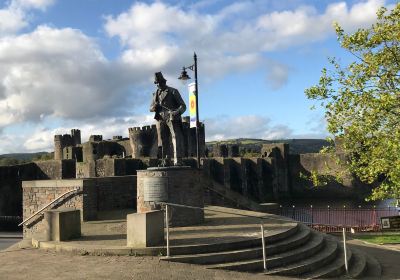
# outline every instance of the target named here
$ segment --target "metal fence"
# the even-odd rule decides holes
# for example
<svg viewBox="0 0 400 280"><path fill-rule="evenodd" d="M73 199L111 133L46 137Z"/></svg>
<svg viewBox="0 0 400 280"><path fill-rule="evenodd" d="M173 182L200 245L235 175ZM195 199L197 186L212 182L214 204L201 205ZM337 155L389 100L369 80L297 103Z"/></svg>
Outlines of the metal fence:
<svg viewBox="0 0 400 280"><path fill-rule="evenodd" d="M294 219L295 220L306 224L317 230L325 232L337 232L342 231L342 227L348 230L352 229L356 231L377 231L381 229L380 220L381 217L399 215L398 208L394 207L375 208L377 207L364 208L360 207L356 208L341 207L343 208L334 207L327 206L326 208L318 207L294 207L296 206L288 207L280 206L277 214Z"/></svg>
<svg viewBox="0 0 400 280"><path fill-rule="evenodd" d="M0 230L4 230L7 231L12 230L10 231L20 230L20 228L18 228L18 224L22 221L22 217L18 216L0 216Z"/></svg>

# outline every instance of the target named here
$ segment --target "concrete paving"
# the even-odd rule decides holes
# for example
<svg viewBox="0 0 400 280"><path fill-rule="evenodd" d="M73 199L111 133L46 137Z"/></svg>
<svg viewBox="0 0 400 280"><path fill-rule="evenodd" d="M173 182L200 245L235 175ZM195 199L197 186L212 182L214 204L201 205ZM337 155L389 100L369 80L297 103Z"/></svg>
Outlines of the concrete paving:
<svg viewBox="0 0 400 280"><path fill-rule="evenodd" d="M193 246L200 246L206 244L217 244L261 238L260 222L263 217L266 237L278 234L294 228L298 224L291 220L270 214L213 206L208 206L205 211L205 223L196 226L184 227L175 227L170 229L170 243L171 247ZM36 245L42 248L59 250L76 251L80 249L88 253L101 254L142 254L157 255L160 253L156 249L165 249L165 246L142 249L135 251L123 250L128 249L126 237L126 219L121 217L121 213L102 213L102 218L116 218L106 220L86 222L82 224L82 237L66 242L37 242ZM130 211L124 211L123 214L128 214ZM40 241L40 237L35 238ZM248 217L243 215L253 216Z"/></svg>
<svg viewBox="0 0 400 280"><path fill-rule="evenodd" d="M209 270L201 266L178 263L162 262L159 257L147 256L108 256L104 254L100 256L94 256L85 251L61 254L52 250L43 250L32 248L30 240L23 240L18 245L14 245L0 252L0 279L62 279L200 279L294 279L285 277L261 275L219 270ZM297 224L287 219L282 220L278 217L249 211L245 212L225 208L213 207L208 210L221 210L229 213L217 213L206 210L206 223L198 226L174 228L171 229L171 242L173 246L178 247L192 246L256 238L260 238L260 228L259 219L238 216L239 213L254 215L258 217L266 216L265 227L268 235L273 235L283 231L292 229ZM107 248L126 248L126 224L123 218L126 212L117 217L111 213L107 213L102 217L110 219L101 221L95 221L83 224L83 238L67 242L59 242L58 245L71 245L83 248L89 246L96 248L103 246ZM383 268L382 279L399 279L400 271L398 266L399 252L393 249L389 250L383 246L373 246L357 241L350 240L350 246L366 251L379 260Z"/></svg>
<svg viewBox="0 0 400 280"><path fill-rule="evenodd" d="M0 251L6 249L11 246L21 241L21 239L13 239L1 238L0 241Z"/></svg>
<svg viewBox="0 0 400 280"><path fill-rule="evenodd" d="M19 232L4 232L0 231L0 251L5 249L19 242L22 238L22 234Z"/></svg>

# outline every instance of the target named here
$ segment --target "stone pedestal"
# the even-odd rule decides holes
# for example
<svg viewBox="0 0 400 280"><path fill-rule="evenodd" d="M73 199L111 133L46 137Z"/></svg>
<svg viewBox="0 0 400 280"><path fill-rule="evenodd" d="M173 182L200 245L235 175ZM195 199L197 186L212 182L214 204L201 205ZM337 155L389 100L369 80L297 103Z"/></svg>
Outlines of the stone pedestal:
<svg viewBox="0 0 400 280"><path fill-rule="evenodd" d="M167 184L166 195L161 196L165 198L166 202L177 204L199 207L204 208L204 191L201 178L201 171L190 167L153 167L146 170L137 170L137 213L144 213L155 210L159 210L160 206L155 202L145 201L144 185L146 184L149 188L149 182L155 182L159 181L163 184ZM171 206L169 209L169 224L172 226L187 226L202 223L204 220L204 210L186 208ZM154 189L157 190L161 188L154 183Z"/></svg>
<svg viewBox="0 0 400 280"><path fill-rule="evenodd" d="M81 235L81 225L80 210L56 209L45 211L44 216L45 222L44 227L45 239L49 241L64 241L80 237Z"/></svg>
<svg viewBox="0 0 400 280"><path fill-rule="evenodd" d="M139 248L157 246L164 244L164 211L151 211L144 213L136 213L127 215L127 246L132 247Z"/></svg>

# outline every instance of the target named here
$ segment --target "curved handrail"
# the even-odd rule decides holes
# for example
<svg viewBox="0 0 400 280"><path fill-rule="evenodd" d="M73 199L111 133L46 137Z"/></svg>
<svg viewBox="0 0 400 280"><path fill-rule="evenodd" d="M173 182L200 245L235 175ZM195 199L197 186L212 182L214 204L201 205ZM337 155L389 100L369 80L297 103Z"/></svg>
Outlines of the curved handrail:
<svg viewBox="0 0 400 280"><path fill-rule="evenodd" d="M219 210L209 209L201 207L192 206L180 204L165 202L157 202L157 204L164 205L193 209L195 209L212 212L228 214L238 216L253 218L256 218L262 220L275 220L285 222L298 222L288 217L282 218L278 218L270 216L275 214L261 213L266 215L261 216L251 215L242 214Z"/></svg>
<svg viewBox="0 0 400 280"><path fill-rule="evenodd" d="M47 204L43 207L37 212L32 215L23 221L19 224L17 225L19 226L23 225L34 217L40 214L47 208L54 203L58 201L62 198L63 198L68 195L75 192L77 192L81 189L75 189L66 192L62 194L58 197L54 199L54 200Z"/></svg>

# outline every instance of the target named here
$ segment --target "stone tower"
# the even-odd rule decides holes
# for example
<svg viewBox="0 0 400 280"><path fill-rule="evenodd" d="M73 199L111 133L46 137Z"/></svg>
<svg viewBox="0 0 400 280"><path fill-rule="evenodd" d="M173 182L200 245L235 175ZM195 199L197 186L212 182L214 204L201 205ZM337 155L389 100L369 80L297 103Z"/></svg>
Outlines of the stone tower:
<svg viewBox="0 0 400 280"><path fill-rule="evenodd" d="M54 138L54 158L55 160L59 160L63 159L63 150L62 139L62 135L55 135Z"/></svg>
<svg viewBox="0 0 400 280"><path fill-rule="evenodd" d="M59 160L66 159L63 152L64 148L71 147L76 147L76 146L81 144L81 137L80 130L78 129L71 129L71 134L57 135L54 136L54 158L55 160Z"/></svg>
<svg viewBox="0 0 400 280"><path fill-rule="evenodd" d="M132 150L132 158L149 157L157 157L157 136L156 125L150 126L128 128L129 133L129 137Z"/></svg>
<svg viewBox="0 0 400 280"><path fill-rule="evenodd" d="M72 141L74 146L82 144L81 143L81 133L79 129L72 129L71 132L72 140L74 141Z"/></svg>

